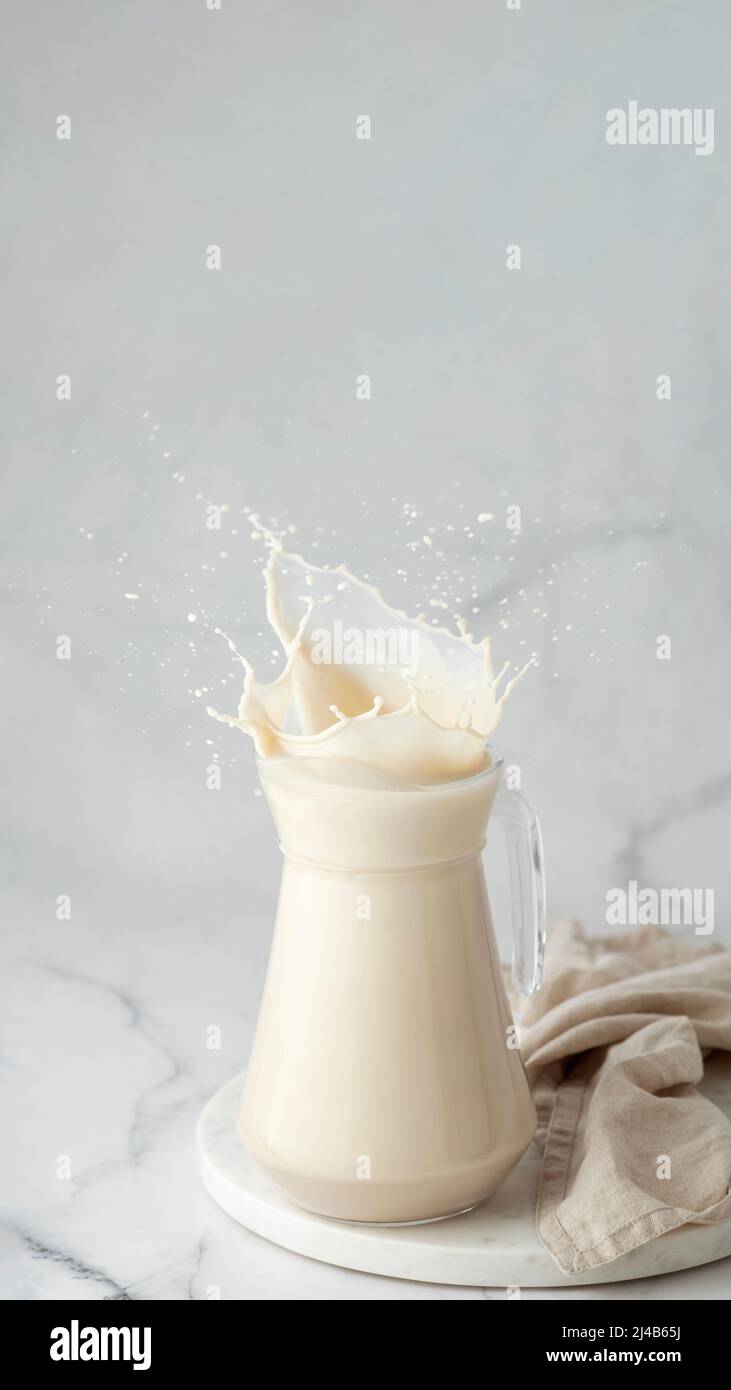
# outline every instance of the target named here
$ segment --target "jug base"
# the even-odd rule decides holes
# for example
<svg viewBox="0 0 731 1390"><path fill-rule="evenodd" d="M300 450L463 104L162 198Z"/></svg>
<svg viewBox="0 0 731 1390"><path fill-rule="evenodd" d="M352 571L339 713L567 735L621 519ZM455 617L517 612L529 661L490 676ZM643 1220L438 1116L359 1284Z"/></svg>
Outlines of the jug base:
<svg viewBox="0 0 731 1390"><path fill-rule="evenodd" d="M465 1215L474 1210L482 1203L478 1202L468 1206L460 1207L440 1215L403 1220L355 1220L343 1217L327 1217L323 1218L339 1224L360 1226L370 1228L397 1229L428 1225L450 1220L460 1215ZM301 1207L300 1210L308 1210Z"/></svg>
<svg viewBox="0 0 731 1390"><path fill-rule="evenodd" d="M349 1224L384 1226L419 1225L449 1219L472 1210L486 1200L504 1180L525 1152L535 1133L535 1123L531 1123L520 1138L488 1159L457 1171L439 1171L426 1176L387 1181L339 1180L283 1166L252 1142L252 1135L238 1135L266 1174L295 1206L319 1216Z"/></svg>
<svg viewBox="0 0 731 1390"><path fill-rule="evenodd" d="M421 1184L407 1185L411 1190L395 1193L389 1183L381 1193L369 1183L369 1192L364 1196L361 1183L356 1191L346 1191L352 1184L318 1183L319 1191L313 1191L314 1184L293 1182L291 1174L284 1175L267 1166L266 1173L295 1207L329 1220L345 1224L375 1227L400 1227L424 1225L448 1220L471 1211L489 1197L514 1165L512 1159L498 1180L480 1187L477 1192L472 1184L469 1194L448 1196L424 1193Z"/></svg>

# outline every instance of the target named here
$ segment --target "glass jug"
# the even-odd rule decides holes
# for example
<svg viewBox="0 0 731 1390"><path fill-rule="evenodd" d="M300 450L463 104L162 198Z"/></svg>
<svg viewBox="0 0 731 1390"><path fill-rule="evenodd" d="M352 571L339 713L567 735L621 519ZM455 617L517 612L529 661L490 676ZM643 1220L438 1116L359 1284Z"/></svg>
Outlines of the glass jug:
<svg viewBox="0 0 731 1390"><path fill-rule="evenodd" d="M483 864L486 825L492 811L506 818L514 933L513 978L519 992L530 995L540 984L544 941L545 899L540 830L535 816L519 793L501 788L502 757L490 748L487 770L458 782L410 788L291 783L293 759L258 760L259 775L277 827L285 863L266 983L240 1112L238 1136L267 1173L296 1204L325 1216L360 1222L393 1223L429 1221L470 1209L489 1195L517 1162L534 1136L536 1115L513 1027L491 920Z"/></svg>

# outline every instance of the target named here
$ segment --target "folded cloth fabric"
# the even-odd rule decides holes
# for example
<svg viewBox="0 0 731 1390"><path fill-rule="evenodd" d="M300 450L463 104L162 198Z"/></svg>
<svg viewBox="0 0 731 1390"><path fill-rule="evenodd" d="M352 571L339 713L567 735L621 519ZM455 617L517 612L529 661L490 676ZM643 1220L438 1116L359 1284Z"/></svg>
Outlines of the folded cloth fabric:
<svg viewBox="0 0 731 1390"><path fill-rule="evenodd" d="M566 1274L593 1269L685 1223L713 1223L731 1219L731 1123L719 1109L695 1089L703 1075L705 1050L731 1049L731 953L719 946L703 947L653 926L608 937L587 937L578 922L558 922L549 935L544 984L533 998L512 1000L522 1049L537 1108L542 1161L536 1224L541 1241Z"/></svg>

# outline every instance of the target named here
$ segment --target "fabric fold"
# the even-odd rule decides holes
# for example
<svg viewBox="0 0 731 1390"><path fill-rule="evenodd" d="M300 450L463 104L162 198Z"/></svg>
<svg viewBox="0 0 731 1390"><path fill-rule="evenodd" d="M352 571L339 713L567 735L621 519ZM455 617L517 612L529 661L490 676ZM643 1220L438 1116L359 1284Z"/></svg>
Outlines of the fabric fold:
<svg viewBox="0 0 731 1390"><path fill-rule="evenodd" d="M731 954L717 946L698 946L657 927L645 927L613 937L587 937L578 922L558 922L550 934L544 987L530 1000L513 1000L521 1036L521 1045L538 1112L537 1140L543 1152L536 1218L540 1240L565 1273L579 1273L598 1267L680 1225L731 1220L731 1124L723 1112L696 1089L704 1074L704 1052L715 1048L731 1051Z"/></svg>

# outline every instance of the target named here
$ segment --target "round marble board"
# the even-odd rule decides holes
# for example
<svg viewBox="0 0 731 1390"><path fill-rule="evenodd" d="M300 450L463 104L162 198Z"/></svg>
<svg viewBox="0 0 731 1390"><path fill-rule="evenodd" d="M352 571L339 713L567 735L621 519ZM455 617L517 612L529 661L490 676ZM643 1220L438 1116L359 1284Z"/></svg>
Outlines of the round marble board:
<svg viewBox="0 0 731 1390"><path fill-rule="evenodd" d="M655 1275L698 1266L731 1254L731 1221L711 1226L685 1226L663 1236L598 1269L579 1276L564 1275L540 1243L534 1224L539 1162L538 1148L534 1143L515 1170L490 1198L469 1213L445 1220L418 1225L389 1227L345 1223L319 1217L293 1206L258 1168L236 1136L235 1124L243 1083L243 1074L222 1087L203 1110L197 1129L203 1182L215 1201L234 1219L258 1235L299 1254L342 1267L391 1277L446 1284L491 1287L553 1287L604 1283ZM701 1091L731 1117L731 1056L718 1053L708 1059Z"/></svg>

